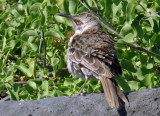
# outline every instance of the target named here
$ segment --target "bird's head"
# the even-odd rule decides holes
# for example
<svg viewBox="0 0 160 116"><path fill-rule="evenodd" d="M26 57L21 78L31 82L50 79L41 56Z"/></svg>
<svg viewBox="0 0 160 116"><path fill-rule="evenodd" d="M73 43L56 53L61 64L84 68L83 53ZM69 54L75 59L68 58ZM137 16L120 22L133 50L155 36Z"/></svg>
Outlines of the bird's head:
<svg viewBox="0 0 160 116"><path fill-rule="evenodd" d="M101 27L101 26L96 19L91 13L87 13L86 12L76 15L73 16L64 14L57 14L57 15L65 17L71 20L76 34L81 34L87 31L87 32L90 31L94 31L92 30L96 31L100 29Z"/></svg>

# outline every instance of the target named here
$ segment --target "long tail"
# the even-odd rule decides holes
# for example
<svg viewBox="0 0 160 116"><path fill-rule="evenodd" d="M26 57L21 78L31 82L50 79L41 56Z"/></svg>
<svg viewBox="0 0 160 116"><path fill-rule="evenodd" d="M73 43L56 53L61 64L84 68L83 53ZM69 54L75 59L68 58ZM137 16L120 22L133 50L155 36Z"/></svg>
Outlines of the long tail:
<svg viewBox="0 0 160 116"><path fill-rule="evenodd" d="M113 108L117 108L117 109L119 108L121 104L119 100L120 99L122 99L128 106L129 104L129 103L125 96L118 86L117 83L112 80L112 78L109 78L102 76L100 78L104 91L106 98L110 107Z"/></svg>

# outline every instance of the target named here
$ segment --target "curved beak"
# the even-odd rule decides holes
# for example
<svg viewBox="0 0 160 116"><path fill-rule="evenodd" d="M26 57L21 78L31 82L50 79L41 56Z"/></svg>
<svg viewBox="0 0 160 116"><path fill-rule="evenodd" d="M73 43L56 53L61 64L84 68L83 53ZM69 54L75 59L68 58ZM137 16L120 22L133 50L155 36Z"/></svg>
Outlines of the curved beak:
<svg viewBox="0 0 160 116"><path fill-rule="evenodd" d="M71 20L73 19L72 16L64 14L58 13L55 15L61 16L67 18Z"/></svg>

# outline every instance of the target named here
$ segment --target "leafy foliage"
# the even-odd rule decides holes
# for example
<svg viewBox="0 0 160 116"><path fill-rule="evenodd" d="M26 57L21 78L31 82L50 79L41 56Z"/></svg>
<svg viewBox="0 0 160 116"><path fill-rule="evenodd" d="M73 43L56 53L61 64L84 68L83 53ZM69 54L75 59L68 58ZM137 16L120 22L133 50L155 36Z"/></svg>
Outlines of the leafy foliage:
<svg viewBox="0 0 160 116"><path fill-rule="evenodd" d="M41 99L46 97L63 96L70 96L77 93L80 89L84 81L79 78L73 77L65 70L66 66L68 39L73 33L72 25L70 21L62 17L56 16L56 13L62 13L74 15L75 14L89 11L77 0L23 0L15 1L1 0L0 3L0 64L0 93L7 89L7 94L10 94L12 100L26 100ZM96 11L121 34L125 37L125 39L115 38L117 42L116 48L118 52L118 57L123 69L123 73L122 77L117 77L116 80L119 84L124 92L142 90L140 89L159 87L160 85L160 57L144 53L133 49L124 45L124 43L135 43L144 48L144 47L155 53L159 53L158 48L160 48L160 20L158 15L148 18L142 18L152 14L160 10L160 2L157 0L136 0L127 0L123 1L119 0L87 0L88 4ZM85 88L84 92L100 92L101 89L100 82L95 80L90 80ZM43 66L44 58L44 43L40 48L41 35L43 29L46 45L46 66Z"/></svg>

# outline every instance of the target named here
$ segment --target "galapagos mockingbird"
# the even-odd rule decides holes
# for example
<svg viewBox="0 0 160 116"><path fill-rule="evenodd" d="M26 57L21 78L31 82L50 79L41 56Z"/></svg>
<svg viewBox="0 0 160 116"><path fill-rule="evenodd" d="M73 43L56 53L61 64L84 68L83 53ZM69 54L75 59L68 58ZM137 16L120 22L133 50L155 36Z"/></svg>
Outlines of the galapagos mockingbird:
<svg viewBox="0 0 160 116"><path fill-rule="evenodd" d="M120 99L126 103L128 105L130 104L129 103L125 96L120 89L118 85L114 79L115 77L122 74L122 70L118 60L117 58L116 51L114 47L115 45L115 41L110 38L112 37L109 37L108 33L104 31L101 29L101 25L99 23L93 15L94 14L84 12L80 14L72 16L63 14L57 14L57 15L68 18L72 21L74 30L75 30L75 34L70 38L68 49L68 59L67 64L69 72L77 76L86 79L85 84L89 78L93 78L100 79L103 87L106 98L110 107L113 108L119 108L121 104ZM84 84L81 90L81 92L84 86Z"/></svg>

